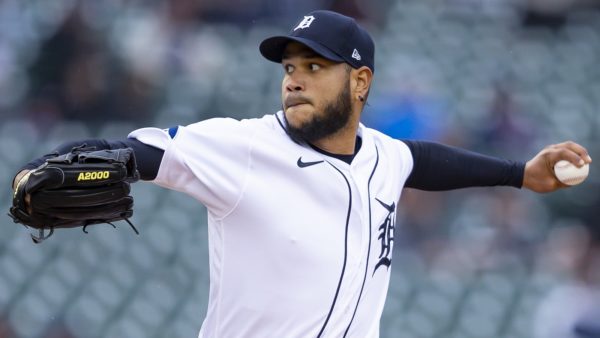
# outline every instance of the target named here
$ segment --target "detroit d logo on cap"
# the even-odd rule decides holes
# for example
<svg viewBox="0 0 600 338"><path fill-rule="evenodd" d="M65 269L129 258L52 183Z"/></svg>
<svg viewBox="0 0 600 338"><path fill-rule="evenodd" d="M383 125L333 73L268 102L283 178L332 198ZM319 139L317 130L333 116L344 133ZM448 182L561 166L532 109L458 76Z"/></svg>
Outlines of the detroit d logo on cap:
<svg viewBox="0 0 600 338"><path fill-rule="evenodd" d="M304 16L304 19L299 23L297 27L294 28L294 32L295 31L299 29L303 29L307 28L311 25L315 18L315 17L311 15L309 16Z"/></svg>

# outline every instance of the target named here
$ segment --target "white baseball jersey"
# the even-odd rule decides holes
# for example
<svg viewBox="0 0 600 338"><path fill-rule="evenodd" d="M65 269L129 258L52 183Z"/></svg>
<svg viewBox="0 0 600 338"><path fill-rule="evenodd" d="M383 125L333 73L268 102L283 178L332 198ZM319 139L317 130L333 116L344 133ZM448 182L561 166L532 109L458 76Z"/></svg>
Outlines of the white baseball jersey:
<svg viewBox="0 0 600 338"><path fill-rule="evenodd" d="M389 283L396 209L403 186L414 165L411 154L406 144L361 125L357 133L362 139L362 146L350 165L317 151L311 147L293 142L284 131L283 112L257 119L238 120L217 118L174 129L142 128L128 135L165 151L155 182L162 186L187 193L206 206L208 211L210 286L208 310L198 337L378 337L380 320Z"/></svg>

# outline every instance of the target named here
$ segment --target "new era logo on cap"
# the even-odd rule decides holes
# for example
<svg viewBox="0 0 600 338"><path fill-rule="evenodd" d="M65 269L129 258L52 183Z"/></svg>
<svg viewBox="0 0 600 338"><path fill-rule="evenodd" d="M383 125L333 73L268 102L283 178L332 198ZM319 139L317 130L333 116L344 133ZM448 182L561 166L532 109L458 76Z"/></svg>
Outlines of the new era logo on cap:
<svg viewBox="0 0 600 338"><path fill-rule="evenodd" d="M374 72L374 43L368 32L357 23L354 19L332 11L318 10L302 17L287 36L277 36L265 39L260 45L260 51L263 56L271 61L280 63L286 46L289 42L294 41L304 44L326 59L338 62L346 62L354 68L365 66L369 68Z"/></svg>

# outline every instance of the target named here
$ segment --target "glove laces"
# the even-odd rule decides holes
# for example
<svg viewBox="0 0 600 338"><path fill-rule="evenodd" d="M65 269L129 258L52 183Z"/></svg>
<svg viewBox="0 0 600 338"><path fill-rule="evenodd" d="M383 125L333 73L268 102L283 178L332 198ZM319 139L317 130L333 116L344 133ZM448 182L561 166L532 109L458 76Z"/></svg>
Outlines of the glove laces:
<svg viewBox="0 0 600 338"><path fill-rule="evenodd" d="M54 232L54 227L51 227L47 229L45 228L40 228L38 231L38 235L30 234L32 241L36 244L38 244L42 242L52 236ZM136 235L139 235L139 231L137 229L128 218L123 219L127 222ZM88 234L87 227L92 224L87 224L82 227L82 231L87 234ZM114 229L118 228L111 222L106 222L106 223L111 225ZM50 232L46 233L46 231L47 230ZM8 215L11 216L13 215Z"/></svg>

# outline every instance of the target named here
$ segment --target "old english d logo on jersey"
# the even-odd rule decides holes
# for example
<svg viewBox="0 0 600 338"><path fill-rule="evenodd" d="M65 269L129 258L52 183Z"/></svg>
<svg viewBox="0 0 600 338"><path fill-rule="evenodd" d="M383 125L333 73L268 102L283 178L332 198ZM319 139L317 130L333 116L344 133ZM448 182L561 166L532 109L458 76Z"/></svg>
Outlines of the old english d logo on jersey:
<svg viewBox="0 0 600 338"><path fill-rule="evenodd" d="M379 256L379 260L375 267L373 271L373 276L377 270L380 266L384 266L389 269L391 263L392 245L394 233L395 221L395 202L389 205L376 198L375 198L380 204L388 213L382 224L378 228L379 234L378 239L381 244L381 251Z"/></svg>
<svg viewBox="0 0 600 338"><path fill-rule="evenodd" d="M304 29L310 27L315 18L315 17L311 15L309 16L304 16L304 19L294 28L294 32L295 31L299 29Z"/></svg>

